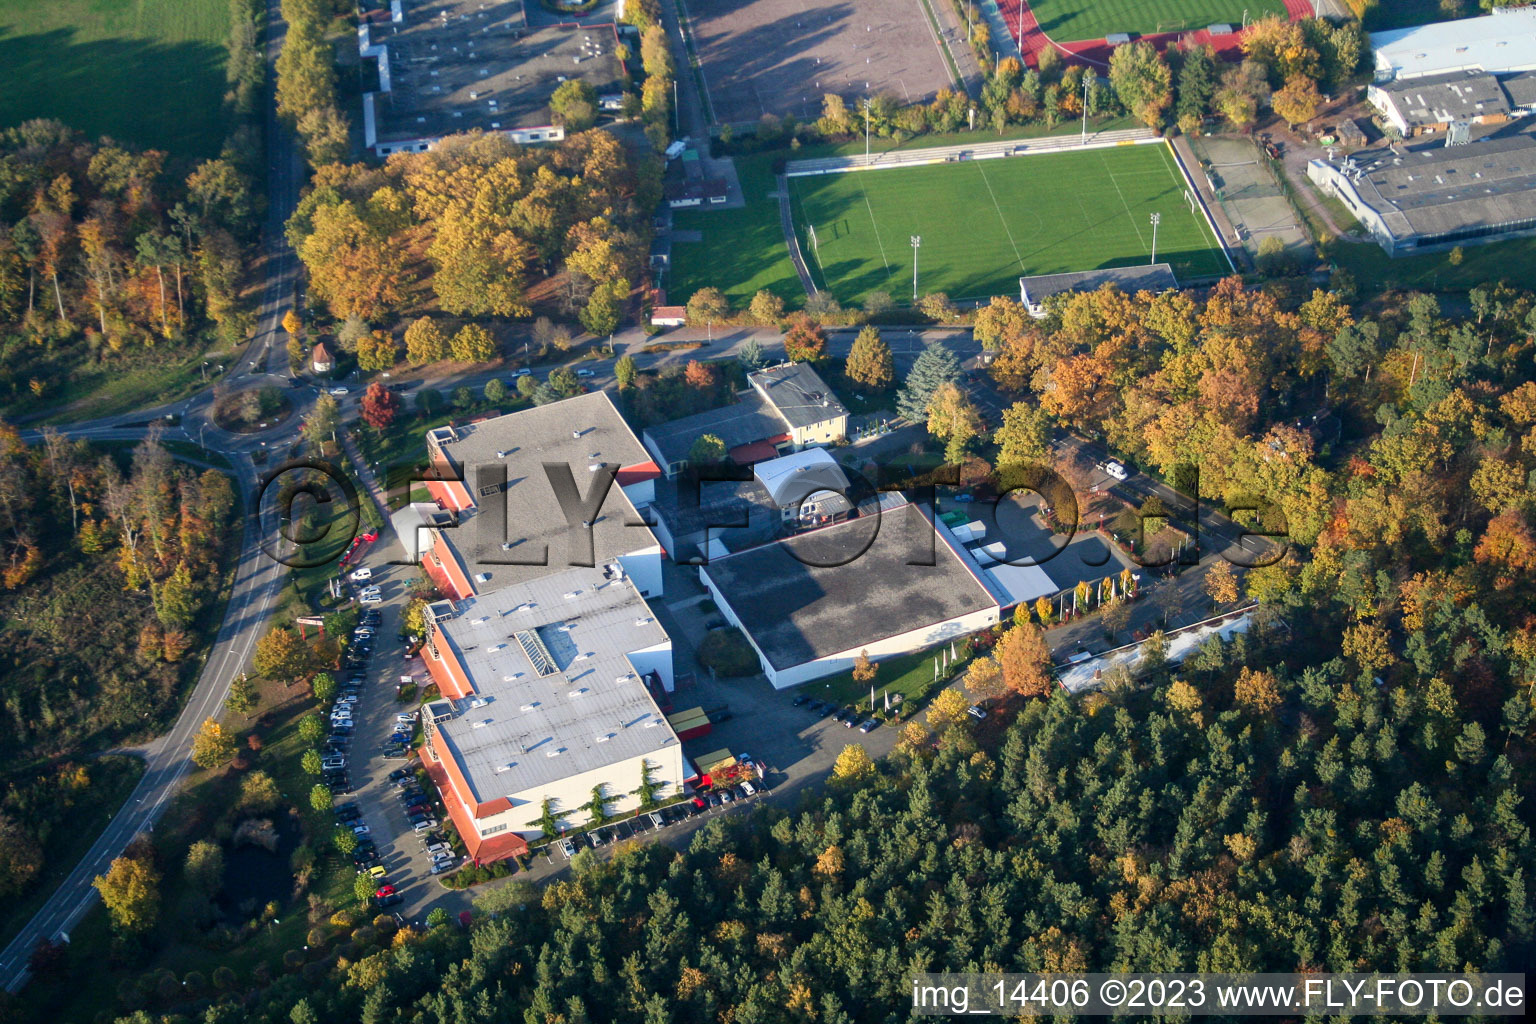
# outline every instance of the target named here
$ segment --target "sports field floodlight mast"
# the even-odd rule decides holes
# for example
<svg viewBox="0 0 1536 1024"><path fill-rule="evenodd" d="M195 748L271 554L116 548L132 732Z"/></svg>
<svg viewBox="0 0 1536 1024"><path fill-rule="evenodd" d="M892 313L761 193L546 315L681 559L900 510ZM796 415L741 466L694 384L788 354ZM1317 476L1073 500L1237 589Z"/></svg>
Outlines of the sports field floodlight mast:
<svg viewBox="0 0 1536 1024"><path fill-rule="evenodd" d="M1088 109L1088 93L1090 82L1090 75L1095 74L1091 71L1085 70L1083 77L1082 143L1086 145L1086 125Z"/></svg>
<svg viewBox="0 0 1536 1024"><path fill-rule="evenodd" d="M863 102L864 111L866 126L866 151L865 155L866 159L866 164L868 164L870 155L870 110L871 106L869 98L865 98Z"/></svg>
<svg viewBox="0 0 1536 1024"><path fill-rule="evenodd" d="M1154 212L1150 214L1150 221L1152 229L1152 243L1151 264L1156 265L1156 251L1157 229L1160 222L1160 213Z"/></svg>
<svg viewBox="0 0 1536 1024"><path fill-rule="evenodd" d="M918 297L918 251L921 241L921 237L914 234L911 238L911 242L914 252L913 277L913 301L916 302Z"/></svg>

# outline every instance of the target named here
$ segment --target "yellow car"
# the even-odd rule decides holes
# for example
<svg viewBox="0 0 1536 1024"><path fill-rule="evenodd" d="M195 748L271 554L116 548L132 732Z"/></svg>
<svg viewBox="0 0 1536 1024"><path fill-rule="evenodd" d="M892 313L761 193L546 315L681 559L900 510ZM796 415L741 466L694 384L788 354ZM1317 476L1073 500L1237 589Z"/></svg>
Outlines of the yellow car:
<svg viewBox="0 0 1536 1024"><path fill-rule="evenodd" d="M383 865L374 865L367 869L366 873L372 877L380 879L384 878L387 872Z"/></svg>

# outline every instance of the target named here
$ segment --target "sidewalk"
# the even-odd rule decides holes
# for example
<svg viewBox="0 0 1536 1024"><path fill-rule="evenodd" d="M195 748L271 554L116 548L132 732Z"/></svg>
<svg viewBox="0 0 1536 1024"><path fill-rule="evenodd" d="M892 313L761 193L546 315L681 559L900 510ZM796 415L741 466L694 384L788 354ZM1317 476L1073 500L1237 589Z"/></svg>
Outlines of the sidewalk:
<svg viewBox="0 0 1536 1024"><path fill-rule="evenodd" d="M966 152L970 159L982 159L1160 142L1161 138L1146 127L1103 132L1091 131L1084 135L1075 133L1027 139L1000 140L904 150L840 157L788 161L784 167L787 176L833 173L856 169L871 169L940 163Z"/></svg>

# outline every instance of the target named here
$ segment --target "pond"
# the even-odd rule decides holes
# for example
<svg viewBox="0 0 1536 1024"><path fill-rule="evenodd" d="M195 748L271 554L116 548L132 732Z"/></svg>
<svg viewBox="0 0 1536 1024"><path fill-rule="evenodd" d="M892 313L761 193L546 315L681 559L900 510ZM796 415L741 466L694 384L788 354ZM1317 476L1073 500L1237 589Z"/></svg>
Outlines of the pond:
<svg viewBox="0 0 1536 1024"><path fill-rule="evenodd" d="M298 822L286 814L274 813L269 819L274 827L276 842L274 850L249 842L242 842L225 848L223 886L218 902L221 912L236 918L249 917L271 900L285 905L293 893L294 876L291 867L291 857L302 841L302 831Z"/></svg>

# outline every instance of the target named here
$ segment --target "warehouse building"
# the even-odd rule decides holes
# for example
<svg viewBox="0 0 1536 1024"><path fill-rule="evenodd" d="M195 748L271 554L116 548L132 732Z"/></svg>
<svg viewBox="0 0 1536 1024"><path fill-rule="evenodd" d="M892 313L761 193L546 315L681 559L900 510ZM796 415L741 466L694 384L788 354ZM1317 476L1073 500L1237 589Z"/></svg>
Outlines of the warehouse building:
<svg viewBox="0 0 1536 1024"><path fill-rule="evenodd" d="M1482 123L1501 123L1509 119L1512 109L1508 98L1496 77L1483 71L1456 71L1447 73L1369 85L1366 98L1404 138L1426 132L1447 130L1453 122Z"/></svg>
<svg viewBox="0 0 1536 1024"><path fill-rule="evenodd" d="M1062 294L1095 291L1106 285L1113 285L1129 295L1143 290L1157 293L1178 289L1177 281L1169 263L1153 264L1023 277L1019 279L1021 302L1034 318L1043 318L1048 314L1047 299Z"/></svg>
<svg viewBox="0 0 1536 1024"><path fill-rule="evenodd" d="M609 816L636 810L641 800L635 793L647 779L658 801L678 794L690 774L677 736L652 695L671 691L674 682L671 641L622 567L616 562L592 568L575 568L458 601L442 600L429 606L425 662L444 699L426 706L423 761L472 857L481 864L526 851L528 840L541 837L545 805L567 827L589 823L594 790L601 786Z"/></svg>
<svg viewBox="0 0 1536 1024"><path fill-rule="evenodd" d="M1526 235L1536 232L1536 136L1524 132L1500 138L1486 138L1457 146L1395 147L1359 152L1342 161L1312 160L1308 168L1308 178L1348 207L1389 255L1438 250Z"/></svg>
<svg viewBox="0 0 1536 1024"><path fill-rule="evenodd" d="M1456 71L1482 71L1492 74L1536 70L1536 6L1514 8L1496 8L1488 15L1428 24L1403 29L1369 33L1369 40L1375 59L1375 77L1378 82L1438 75Z"/></svg>
<svg viewBox="0 0 1536 1024"><path fill-rule="evenodd" d="M715 559L700 569L700 577L724 617L745 634L772 686L782 689L849 669L863 651L874 659L915 652L998 624L1002 603L948 529L917 505L904 504L880 515L858 518Z"/></svg>
<svg viewBox="0 0 1536 1024"><path fill-rule="evenodd" d="M410 528L417 538L406 550L415 549L423 568L443 593L457 600L547 575L571 566L620 562L642 596L661 594L661 546L636 509L652 501L659 470L604 390L493 418L432 429L425 436L433 478L425 486L439 509L454 515L451 528L429 522Z"/></svg>

